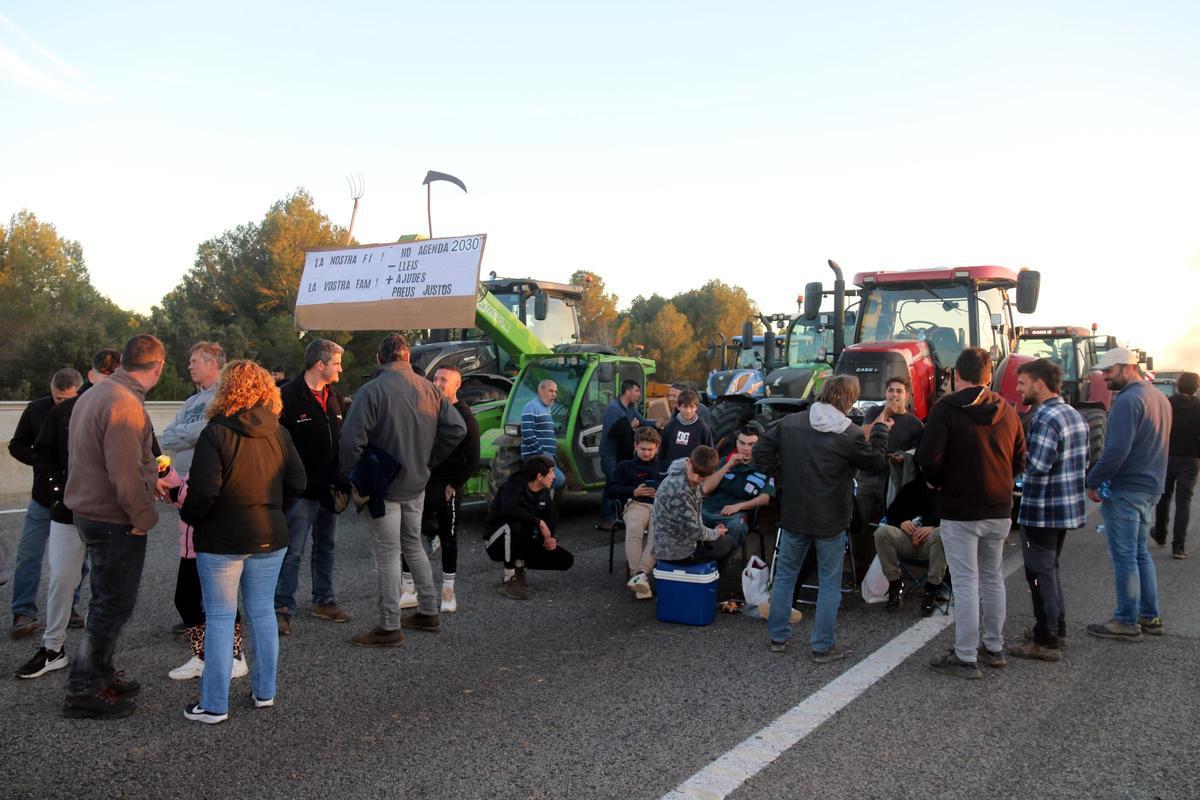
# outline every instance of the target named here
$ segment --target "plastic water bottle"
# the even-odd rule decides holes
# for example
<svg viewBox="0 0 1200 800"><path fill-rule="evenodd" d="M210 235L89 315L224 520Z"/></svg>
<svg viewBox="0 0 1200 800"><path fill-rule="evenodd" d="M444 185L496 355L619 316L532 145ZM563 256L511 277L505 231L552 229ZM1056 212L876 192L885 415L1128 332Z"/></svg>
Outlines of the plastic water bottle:
<svg viewBox="0 0 1200 800"><path fill-rule="evenodd" d="M1110 480L1105 480L1099 485L1098 493L1102 499L1110 499L1112 491Z"/></svg>

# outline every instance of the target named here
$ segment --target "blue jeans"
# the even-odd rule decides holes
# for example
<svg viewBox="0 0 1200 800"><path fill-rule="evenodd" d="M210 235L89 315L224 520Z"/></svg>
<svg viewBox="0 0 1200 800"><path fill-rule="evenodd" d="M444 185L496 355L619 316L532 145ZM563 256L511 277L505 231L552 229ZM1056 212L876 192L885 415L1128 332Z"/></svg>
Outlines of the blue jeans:
<svg viewBox="0 0 1200 800"><path fill-rule="evenodd" d="M702 522L709 527L714 527L718 524L724 524L727 529L727 536L731 537L738 547L743 544L748 534L748 522L746 513L740 513L728 516L702 511Z"/></svg>
<svg viewBox="0 0 1200 800"><path fill-rule="evenodd" d="M87 550L87 557L91 564L91 599L84 632L71 665L67 694L77 696L91 693L110 685L114 677L113 656L118 636L134 610L145 558L147 535L131 535L132 526L86 520L75 514L75 526Z"/></svg>
<svg viewBox="0 0 1200 800"><path fill-rule="evenodd" d="M796 585L802 565L811 545L816 547L819 588L810 646L814 652L827 652L835 643L835 624L841 598L841 579L846 549L846 531L841 532L831 538L818 538L781 529L780 547L774 563L775 572L771 590L768 630L773 641L782 642L791 639L790 617Z"/></svg>
<svg viewBox="0 0 1200 800"><path fill-rule="evenodd" d="M1114 490L1101 506L1110 557L1114 571L1117 604L1114 619L1125 624L1135 624L1139 618L1147 619L1159 616L1156 573L1148 548L1148 538L1152 522L1152 512L1160 495L1122 490Z"/></svg>
<svg viewBox="0 0 1200 800"><path fill-rule="evenodd" d="M554 471L555 478L551 488L554 489L558 489L564 486L566 481L565 474L559 467L555 466Z"/></svg>
<svg viewBox="0 0 1200 800"><path fill-rule="evenodd" d="M197 563L203 594L206 619L205 648L205 668L201 680L200 704L205 710L216 713L227 713L232 668L234 623L237 610L238 589L240 584L250 631L254 658L251 669L251 688L256 699L267 700L275 698L279 647L277 623L274 614L273 595L286 549L281 549L270 553L236 554L197 553Z"/></svg>
<svg viewBox="0 0 1200 800"><path fill-rule="evenodd" d="M336 602L333 586L334 561L336 538L336 516L316 500L300 498L286 513L290 539L282 565L274 596L275 609L285 609L288 614L294 613L296 608L295 592L297 588L300 565L311 528L312 534L311 570L312 574L312 601L314 605L330 605Z"/></svg>

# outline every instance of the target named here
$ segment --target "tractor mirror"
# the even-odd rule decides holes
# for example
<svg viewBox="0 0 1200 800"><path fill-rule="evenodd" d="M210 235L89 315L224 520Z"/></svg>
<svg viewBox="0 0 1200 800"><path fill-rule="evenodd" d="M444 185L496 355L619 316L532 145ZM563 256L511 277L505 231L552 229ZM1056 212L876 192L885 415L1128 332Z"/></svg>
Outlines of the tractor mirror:
<svg viewBox="0 0 1200 800"><path fill-rule="evenodd" d="M1017 303L1018 311L1023 314L1033 314L1036 310L1040 288L1040 273L1032 270L1024 270L1018 274L1017 295Z"/></svg>
<svg viewBox="0 0 1200 800"><path fill-rule="evenodd" d="M749 350L753 348L753 326L750 321L746 321L743 326L741 344L741 349L745 350Z"/></svg>
<svg viewBox="0 0 1200 800"><path fill-rule="evenodd" d="M601 362L597 367L595 372L596 378L601 386L606 386L612 384L615 378L615 365L611 362Z"/></svg>
<svg viewBox="0 0 1200 800"><path fill-rule="evenodd" d="M534 316L536 320L543 321L547 318L548 310L548 297L544 291L538 290L534 296Z"/></svg>
<svg viewBox="0 0 1200 800"><path fill-rule="evenodd" d="M1118 346L1117 341L1115 336L1109 335L1106 339L1106 349L1112 349Z"/></svg>
<svg viewBox="0 0 1200 800"><path fill-rule="evenodd" d="M1154 371L1154 360L1152 356L1147 356L1145 360L1146 366L1147 371Z"/></svg>
<svg viewBox="0 0 1200 800"><path fill-rule="evenodd" d="M809 321L816 320L820 311L823 287L820 282L811 282L805 285L804 300L804 305L802 315L804 319Z"/></svg>

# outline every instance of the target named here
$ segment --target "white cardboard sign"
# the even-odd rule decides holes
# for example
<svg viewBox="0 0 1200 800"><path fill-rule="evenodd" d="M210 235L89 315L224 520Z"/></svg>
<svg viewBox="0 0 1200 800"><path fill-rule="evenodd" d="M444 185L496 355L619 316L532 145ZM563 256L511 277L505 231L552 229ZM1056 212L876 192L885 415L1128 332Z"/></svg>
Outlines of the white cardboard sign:
<svg viewBox="0 0 1200 800"><path fill-rule="evenodd" d="M320 249L306 252L305 265L296 301L296 326L301 329L348 330L473 327L480 266L487 235L486 234L344 248Z"/></svg>

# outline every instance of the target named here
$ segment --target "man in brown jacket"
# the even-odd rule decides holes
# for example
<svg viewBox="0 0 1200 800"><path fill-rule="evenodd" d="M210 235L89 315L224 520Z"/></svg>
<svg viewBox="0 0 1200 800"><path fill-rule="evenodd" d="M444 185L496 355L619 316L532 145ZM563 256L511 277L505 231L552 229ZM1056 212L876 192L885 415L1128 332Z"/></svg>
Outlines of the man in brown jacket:
<svg viewBox="0 0 1200 800"><path fill-rule="evenodd" d="M153 430L144 406L145 394L158 383L165 361L165 350L158 338L139 333L124 346L122 365L109 379L93 387L76 402L69 431L69 467L63 502L74 511L75 523L90 559L92 596L85 631L72 664L63 715L73 718L121 718L135 711L130 698L141 688L137 682L123 679L112 666L116 640L134 608L146 551L146 533L159 519L153 503L158 492L156 464L152 453Z"/></svg>

